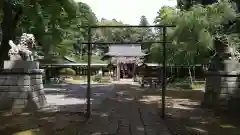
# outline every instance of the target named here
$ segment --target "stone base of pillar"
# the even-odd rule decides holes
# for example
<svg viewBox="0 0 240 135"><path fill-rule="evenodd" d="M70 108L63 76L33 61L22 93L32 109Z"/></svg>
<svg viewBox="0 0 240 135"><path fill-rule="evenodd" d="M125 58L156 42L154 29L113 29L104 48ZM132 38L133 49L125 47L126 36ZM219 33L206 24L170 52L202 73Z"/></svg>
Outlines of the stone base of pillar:
<svg viewBox="0 0 240 135"><path fill-rule="evenodd" d="M214 108L224 109L231 110L235 107L231 107L233 106L240 106L240 90L239 86L240 82L239 76L240 78L240 72L232 71L233 72L215 71L209 71L205 74L207 75L206 81L206 85L204 97L202 104L203 107Z"/></svg>

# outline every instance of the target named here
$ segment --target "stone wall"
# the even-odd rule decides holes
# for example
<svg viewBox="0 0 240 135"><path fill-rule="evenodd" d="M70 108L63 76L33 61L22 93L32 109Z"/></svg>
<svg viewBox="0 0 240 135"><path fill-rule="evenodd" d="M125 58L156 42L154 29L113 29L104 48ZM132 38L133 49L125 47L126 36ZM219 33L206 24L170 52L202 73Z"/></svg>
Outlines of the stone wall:
<svg viewBox="0 0 240 135"><path fill-rule="evenodd" d="M43 89L43 83L42 78L43 70L39 69L32 69L28 70L21 68L23 69L4 69L0 71L0 110L9 111L11 111L15 113L19 113L23 111L35 111L46 105L46 100Z"/></svg>
<svg viewBox="0 0 240 135"><path fill-rule="evenodd" d="M210 71L206 72L206 86L204 98L204 104L208 106L214 106L218 108L231 109L239 108L240 104L240 87L239 89L240 83L240 72L232 71L233 72L215 71Z"/></svg>

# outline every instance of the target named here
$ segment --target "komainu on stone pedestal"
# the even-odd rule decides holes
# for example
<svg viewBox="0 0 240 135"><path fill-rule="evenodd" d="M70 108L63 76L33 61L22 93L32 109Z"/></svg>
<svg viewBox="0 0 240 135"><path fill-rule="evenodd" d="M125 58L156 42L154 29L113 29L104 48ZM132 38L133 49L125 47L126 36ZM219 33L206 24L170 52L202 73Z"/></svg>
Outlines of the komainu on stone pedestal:
<svg viewBox="0 0 240 135"><path fill-rule="evenodd" d="M32 34L23 33L20 39L20 41L18 45L15 45L11 39L9 42L10 47L11 45L11 50L10 48L8 55L9 53L10 60L19 60L32 61L34 60L32 51L31 51L36 43L34 35Z"/></svg>
<svg viewBox="0 0 240 135"><path fill-rule="evenodd" d="M216 53L214 57L212 59L209 67L207 72L206 73L206 85L204 99L202 103L203 107L209 107L220 108L229 109L230 106L232 106L232 101L236 99L240 100L240 93L239 95L240 89L238 88L239 82L239 75L240 71L239 56L240 56L238 52L234 51L234 48L230 45L227 37L225 36L221 36L223 37L216 37L214 44L215 49Z"/></svg>
<svg viewBox="0 0 240 135"><path fill-rule="evenodd" d="M29 34L23 33L20 40L20 44L16 45L10 39L9 44L11 48L9 52L10 61L4 61L4 68L0 73L0 110L10 111L14 113L20 113L24 111L36 111L46 105L46 99L43 88L42 75L44 73L42 69L39 69L39 64L34 58L34 56L31 50L36 43L35 39L33 34Z"/></svg>

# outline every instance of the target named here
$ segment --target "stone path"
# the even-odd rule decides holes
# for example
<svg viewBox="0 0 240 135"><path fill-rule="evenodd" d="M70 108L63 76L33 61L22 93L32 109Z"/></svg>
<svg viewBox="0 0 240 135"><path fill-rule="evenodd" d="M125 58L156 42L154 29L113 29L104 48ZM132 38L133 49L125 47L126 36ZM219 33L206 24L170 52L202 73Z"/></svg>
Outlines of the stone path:
<svg viewBox="0 0 240 135"><path fill-rule="evenodd" d="M143 91L132 88L134 86L128 85L119 84L114 86L117 94L113 94L113 96L104 100L100 108L94 112L91 118L85 126L81 130L80 135L170 135L163 121L157 113L158 113L157 109L156 104L147 104L147 101L143 99L142 95Z"/></svg>

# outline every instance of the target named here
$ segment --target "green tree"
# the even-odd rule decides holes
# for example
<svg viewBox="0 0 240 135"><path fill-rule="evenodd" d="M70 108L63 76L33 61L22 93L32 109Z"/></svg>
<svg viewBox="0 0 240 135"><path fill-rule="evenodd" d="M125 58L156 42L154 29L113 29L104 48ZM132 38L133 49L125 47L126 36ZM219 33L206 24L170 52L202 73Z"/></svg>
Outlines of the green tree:
<svg viewBox="0 0 240 135"><path fill-rule="evenodd" d="M86 42L88 39L88 29L86 28L78 28L78 26L85 26L92 25L96 25L97 21L97 18L95 14L89 6L85 3L79 2L78 5L79 8L78 17L73 24L72 24L68 34L72 35L72 37L68 39L73 41L74 48L73 46L72 50L73 49L72 51L76 51L76 56L74 57L78 57L80 53L81 59L83 59L83 56L86 54L87 50L87 45L85 44L81 44L81 42ZM95 30L93 30L92 33L93 38L95 38L96 34Z"/></svg>
<svg viewBox="0 0 240 135"><path fill-rule="evenodd" d="M147 16L142 15L144 16L141 16L140 20L140 24L138 25L142 26L146 26L150 24L149 23L146 17Z"/></svg>
<svg viewBox="0 0 240 135"><path fill-rule="evenodd" d="M47 1L25 0L2 0L0 3L0 9L3 13L2 28L2 40L0 48L0 61L2 66L3 60L8 59L8 51L10 48L8 41L16 38L17 31L22 31L17 29L21 29L22 26L25 25L24 31L30 31L34 33L39 43L46 49L50 50L48 46L50 42L54 44L61 41L61 30L59 27L59 22L63 21L61 20L63 16L70 19L75 17L77 12L77 4L72 0ZM53 39L55 40L51 40L49 43L49 39ZM54 38L53 37L54 34Z"/></svg>
<svg viewBox="0 0 240 135"><path fill-rule="evenodd" d="M199 4L204 5L208 5L212 4L216 2L218 2L218 0L177 0L177 4L178 8L179 8L183 10L188 10L193 6Z"/></svg>
<svg viewBox="0 0 240 135"><path fill-rule="evenodd" d="M204 6L200 5L196 5L192 6L189 10L179 10L172 8L167 7L163 7L159 12L157 17L155 23L160 24L173 24L177 26L174 28L169 28L167 33L168 39L173 42L168 46L168 62L176 64L194 65L199 62L204 63L208 61L209 57L205 57L209 55L209 49L210 51L213 41L213 37L217 34L224 34L229 31L227 25L228 23L236 18L236 12L231 2L223 1L221 2L215 3L211 5ZM160 54L156 55L157 52L153 52L153 57L155 55L159 57ZM191 78L191 72L189 68L189 73ZM162 34L161 31L158 31L159 34ZM153 47L152 50L156 50Z"/></svg>
<svg viewBox="0 0 240 135"><path fill-rule="evenodd" d="M142 28L138 30L141 31L141 41L145 42L149 42L155 40L154 37L154 35L152 31L152 28L144 27L146 28ZM144 43L143 45L142 43L142 48L146 54L149 54L150 53L150 49L152 44L150 43ZM142 26L148 26L149 24L149 23L146 16L141 16L139 25ZM145 62L148 62L149 60L148 55L146 55L144 59Z"/></svg>

